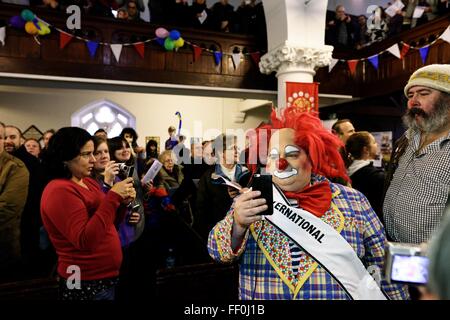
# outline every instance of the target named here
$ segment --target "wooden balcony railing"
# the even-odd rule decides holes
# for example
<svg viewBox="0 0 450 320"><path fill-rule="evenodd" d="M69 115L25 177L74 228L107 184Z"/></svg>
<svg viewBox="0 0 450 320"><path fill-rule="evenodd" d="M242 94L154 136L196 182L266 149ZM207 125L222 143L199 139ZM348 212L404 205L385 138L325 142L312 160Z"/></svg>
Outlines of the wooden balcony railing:
<svg viewBox="0 0 450 320"><path fill-rule="evenodd" d="M315 81L321 82L320 93L348 94L357 97L364 97L381 95L400 90L404 87L410 75L418 68L424 65L418 49L410 49L402 60L385 51L396 43L402 51L402 42L414 47L420 48L438 39L450 24L450 15L446 15L420 26L362 49L344 52L336 50L333 53L333 58L341 60L330 73L328 67L317 70ZM426 64L438 63L443 64L450 63L450 44L440 39L430 46ZM354 75L351 75L347 62L349 60L368 58L379 53L379 63L377 71L368 60L359 61Z"/></svg>
<svg viewBox="0 0 450 320"><path fill-rule="evenodd" d="M119 62L116 61L109 46L99 46L94 58L91 58L85 42L74 39L63 49L59 49L59 32L55 30L49 35L40 38L40 45L23 30L18 30L8 27L5 47L0 46L0 72L132 81L243 89L276 90L276 79L273 74L269 76L261 74L258 67L249 55L244 55L241 59L241 64L235 69L230 55L224 55L220 64L216 67L212 53L203 50L201 58L194 62L192 46L186 45L177 52L168 52L154 41L145 44L145 55L142 59L133 46L124 46ZM406 43L415 47L421 47L438 38L450 24L450 14L363 49L344 52L335 50L333 57L341 60L330 73L327 66L318 70L314 80L320 82L320 93L341 94L363 97L381 95L400 90L412 72L423 65L419 50L411 49L402 60L385 51L392 45ZM148 23L136 23L102 18L82 16L81 38L109 43L127 43L147 40L154 38L154 31L161 26ZM177 28L185 40L204 48L230 53L237 49L249 53L258 51L255 38L250 36L215 32L186 28ZM442 40L437 40L430 48L426 63L450 63L450 44ZM40 18L61 29L65 28L67 16L64 12L55 12L37 8L31 8ZM24 7L0 3L0 19L8 21L10 17L19 14ZM359 61L354 75L351 75L346 60L367 58L379 53L379 66L377 71L368 60ZM170 30L172 26L163 26Z"/></svg>
<svg viewBox="0 0 450 320"><path fill-rule="evenodd" d="M154 41L146 42L145 47L145 55L142 59L133 46L124 46L119 62L116 61L110 47L99 45L95 56L91 58L85 42L74 38L65 48L59 49L59 32L54 30L48 35L39 38L40 45L25 31L8 27L5 47L0 46L0 72L34 74L53 76L73 77L176 84L201 86L270 90L276 90L276 77L261 74L256 64L249 54L243 55L239 67L235 69L230 55L224 55L220 64L216 66L213 53L203 50L201 58L194 62L193 47L186 45L175 52L169 52ZM81 15L81 32L76 34L84 39L110 43L131 43L155 38L155 29L161 26L148 23L138 23ZM235 50L245 53L258 52L254 37L235 34L222 33L186 28L176 28L186 41L207 49L231 53ZM38 17L60 29L65 30L67 15L63 12L56 12L41 8L32 7L31 9ZM7 21L13 16L18 15L26 7L0 3L0 19ZM172 26L163 26L171 31Z"/></svg>

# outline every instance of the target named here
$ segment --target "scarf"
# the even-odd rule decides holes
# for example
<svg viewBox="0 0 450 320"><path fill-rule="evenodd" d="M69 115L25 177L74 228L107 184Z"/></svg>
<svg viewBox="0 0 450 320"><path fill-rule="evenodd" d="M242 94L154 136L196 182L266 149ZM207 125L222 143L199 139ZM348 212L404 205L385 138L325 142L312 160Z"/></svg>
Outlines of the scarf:
<svg viewBox="0 0 450 320"><path fill-rule="evenodd" d="M332 195L330 186L328 181L322 181L311 186L307 186L299 192L284 192L285 196L290 199L294 199L297 200L299 207L313 214L318 217L321 217L329 208L331 203Z"/></svg>

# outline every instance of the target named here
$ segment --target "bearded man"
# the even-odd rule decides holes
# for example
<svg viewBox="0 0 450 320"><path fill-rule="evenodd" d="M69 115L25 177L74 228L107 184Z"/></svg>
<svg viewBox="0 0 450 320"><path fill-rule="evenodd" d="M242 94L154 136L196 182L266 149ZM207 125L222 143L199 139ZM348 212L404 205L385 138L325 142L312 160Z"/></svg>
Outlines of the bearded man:
<svg viewBox="0 0 450 320"><path fill-rule="evenodd" d="M439 226L442 219L446 202L450 192L450 65L439 65L435 64L418 69L413 73L404 89L404 93L408 97L407 111L403 118L404 122L408 129L398 143L391 158L393 163L389 171L396 170L393 174L388 175L389 186L384 201L383 210L388 236L394 241L420 244L427 241Z"/></svg>
<svg viewBox="0 0 450 320"><path fill-rule="evenodd" d="M366 198L358 191L329 181L326 177L346 176L343 162L338 151L342 143L337 137L323 128L319 118L313 115L299 112L295 107L287 107L279 120L272 111L272 124L261 128L270 131L266 172L272 175L273 203L266 203L260 192L244 188L223 220L217 223L209 234L208 249L214 260L226 263L236 261L240 263L239 297L246 300L261 299L282 299L286 300L323 299L347 300L354 299L406 299L408 295L403 287L385 283L382 274L386 241L383 227ZM269 205L273 207L273 214L262 217L259 213L266 211Z"/></svg>

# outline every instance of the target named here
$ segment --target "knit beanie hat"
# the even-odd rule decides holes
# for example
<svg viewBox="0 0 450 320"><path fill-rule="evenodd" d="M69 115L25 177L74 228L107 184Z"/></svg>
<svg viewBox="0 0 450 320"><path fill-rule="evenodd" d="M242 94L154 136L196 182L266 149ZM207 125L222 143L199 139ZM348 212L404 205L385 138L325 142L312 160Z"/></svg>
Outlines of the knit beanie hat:
<svg viewBox="0 0 450 320"><path fill-rule="evenodd" d="M450 94L450 64L435 64L431 65L428 65L417 70L412 74L407 84L404 89L404 94L405 92L406 97L409 89L413 86L424 86Z"/></svg>

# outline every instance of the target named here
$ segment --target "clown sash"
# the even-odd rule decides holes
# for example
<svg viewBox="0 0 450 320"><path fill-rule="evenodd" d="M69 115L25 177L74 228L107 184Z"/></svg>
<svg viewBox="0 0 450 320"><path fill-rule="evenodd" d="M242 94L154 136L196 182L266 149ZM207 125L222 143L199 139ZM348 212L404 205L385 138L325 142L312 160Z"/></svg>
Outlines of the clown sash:
<svg viewBox="0 0 450 320"><path fill-rule="evenodd" d="M289 205L289 202L281 192L273 184L273 215L263 216L300 247L315 260L335 279L352 300L386 300L387 298L362 263L349 243L333 228L312 214L300 208L295 208Z"/></svg>

